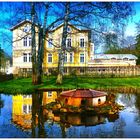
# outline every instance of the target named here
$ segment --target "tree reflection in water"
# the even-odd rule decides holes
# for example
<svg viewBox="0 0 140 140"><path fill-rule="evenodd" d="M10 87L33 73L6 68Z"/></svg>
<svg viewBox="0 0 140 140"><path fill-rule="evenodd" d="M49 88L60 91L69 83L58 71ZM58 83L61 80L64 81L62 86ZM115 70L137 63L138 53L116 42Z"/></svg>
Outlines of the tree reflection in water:
<svg viewBox="0 0 140 140"><path fill-rule="evenodd" d="M47 111L48 113L52 113L54 117L52 119L46 118L46 117L43 113L44 109L43 108L43 93L39 92L41 93L38 93L32 94L32 137L42 137L40 138L49 137L59 137L59 136L63 138L68 137L75 137L73 136L80 137L88 137L107 138L119 138L124 137L124 128L126 125L125 120L123 117L119 117L119 114L110 115L108 116L97 115L81 114L62 114L57 116L60 120L55 122L54 116L55 118L56 117L53 113L48 110ZM140 94L135 96L131 94L125 94L127 95L120 96L120 100L128 107L130 105L135 105L133 104L134 102L136 107L139 111L138 115L135 119L136 122L140 124ZM111 124L111 129L110 127L107 131L106 120ZM90 128L96 125L93 132ZM82 129L80 129L81 126ZM99 125L102 124L104 125ZM90 131L87 130L89 129Z"/></svg>
<svg viewBox="0 0 140 140"><path fill-rule="evenodd" d="M36 93L32 94L32 137L37 137L36 130L38 130L38 135L38 137L42 138L46 137L44 126L44 121L43 108L42 101L43 97L43 93L41 92ZM38 129L37 128L37 123L38 125Z"/></svg>
<svg viewBox="0 0 140 140"><path fill-rule="evenodd" d="M1 114L1 108L3 108L4 104L4 102L1 97L1 93L0 96L0 116Z"/></svg>
<svg viewBox="0 0 140 140"><path fill-rule="evenodd" d="M136 98L135 105L138 111L138 113L136 117L135 116L135 121L139 126L140 124L140 94L136 94Z"/></svg>

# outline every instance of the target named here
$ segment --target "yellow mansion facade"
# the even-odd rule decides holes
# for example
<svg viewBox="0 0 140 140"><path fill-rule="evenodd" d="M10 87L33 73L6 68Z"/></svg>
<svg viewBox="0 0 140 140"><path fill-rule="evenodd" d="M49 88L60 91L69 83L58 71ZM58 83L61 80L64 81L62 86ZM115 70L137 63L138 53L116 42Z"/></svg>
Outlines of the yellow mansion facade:
<svg viewBox="0 0 140 140"><path fill-rule="evenodd" d="M71 68L77 67L81 68L89 66L88 65L88 61L89 61L92 50L90 38L90 30L81 30L70 24L69 23L68 30L68 34L66 42L66 45L67 51L65 51L64 64L64 68L65 66L64 72L68 73ZM31 69L32 65L31 60L31 22L29 21L23 21L18 24L12 27L11 30L13 33L13 73L18 73L19 69L23 69L27 68ZM46 39L44 49L44 56L43 67L45 72L48 73L55 69L57 69L58 64L59 54L62 36L63 28L63 24L61 24L53 29L46 33ZM37 34L36 37L36 44L38 40ZM36 28L36 33L37 31L37 26Z"/></svg>
<svg viewBox="0 0 140 140"><path fill-rule="evenodd" d="M16 95L12 97L12 122L18 126L25 130L30 129L31 129L32 125L32 119L33 115L35 115L35 119L36 118L34 123L37 124L38 124L38 112L37 112L40 106L39 103L38 94L34 94L30 95ZM47 91L42 93L43 95L41 105L45 105L49 103L54 102L57 97L57 92L55 91ZM44 116L45 114L45 109L44 111ZM35 114L32 113L35 112Z"/></svg>

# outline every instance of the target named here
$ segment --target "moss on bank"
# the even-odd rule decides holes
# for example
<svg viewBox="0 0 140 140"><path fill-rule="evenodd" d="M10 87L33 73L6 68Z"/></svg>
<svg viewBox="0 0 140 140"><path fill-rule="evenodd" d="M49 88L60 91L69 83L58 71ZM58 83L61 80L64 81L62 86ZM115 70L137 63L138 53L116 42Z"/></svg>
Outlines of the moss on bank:
<svg viewBox="0 0 140 140"><path fill-rule="evenodd" d="M56 81L56 77L44 77L43 82L41 85L37 85L37 86L32 85L32 79L30 78L25 78L15 79L3 82L0 82L0 92L3 93L17 94L18 93L34 93L36 89L41 90L66 90L78 88L87 89L94 89L98 90L111 91L116 92L114 91L121 92L136 92L140 93L140 77L126 78L101 78L83 77L64 77L62 85L57 85L55 81Z"/></svg>

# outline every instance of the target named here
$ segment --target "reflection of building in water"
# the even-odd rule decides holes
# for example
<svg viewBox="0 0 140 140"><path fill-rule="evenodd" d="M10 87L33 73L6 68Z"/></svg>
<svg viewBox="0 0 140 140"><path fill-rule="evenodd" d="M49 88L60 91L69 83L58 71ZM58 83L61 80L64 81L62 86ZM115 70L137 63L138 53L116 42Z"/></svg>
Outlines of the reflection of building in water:
<svg viewBox="0 0 140 140"><path fill-rule="evenodd" d="M51 102L55 102L55 100L57 97L57 92L55 91L46 91L48 92L43 92L43 105L45 105Z"/></svg>
<svg viewBox="0 0 140 140"><path fill-rule="evenodd" d="M19 126L24 129L31 129L31 125L32 121L31 122L32 116L32 95L16 95L18 96L13 96L12 99L13 103L11 104L13 105L12 108L12 119L13 123ZM42 105L46 105L48 103L55 101L55 100L57 97L57 92L55 91L49 91L47 92L43 92L43 94ZM36 125L38 122L38 116L36 113ZM39 106L35 106L37 107L36 109L37 111ZM39 103L39 100L38 101Z"/></svg>
<svg viewBox="0 0 140 140"><path fill-rule="evenodd" d="M12 114L12 119L14 123L15 124L16 124L21 127L25 129L30 129L31 127L31 120L32 114L31 116L32 106L32 95L19 95L11 97L13 98Z"/></svg>

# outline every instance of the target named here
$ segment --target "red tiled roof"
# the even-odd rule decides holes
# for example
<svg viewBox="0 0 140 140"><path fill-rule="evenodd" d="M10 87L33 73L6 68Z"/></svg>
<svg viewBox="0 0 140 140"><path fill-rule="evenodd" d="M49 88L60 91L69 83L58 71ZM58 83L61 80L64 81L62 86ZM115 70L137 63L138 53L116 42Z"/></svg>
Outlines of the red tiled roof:
<svg viewBox="0 0 140 140"><path fill-rule="evenodd" d="M107 94L106 92L96 91L98 90L84 89L74 89L76 90L72 90L61 92L63 93L59 96L67 97L80 98L94 98L104 96L108 95Z"/></svg>

